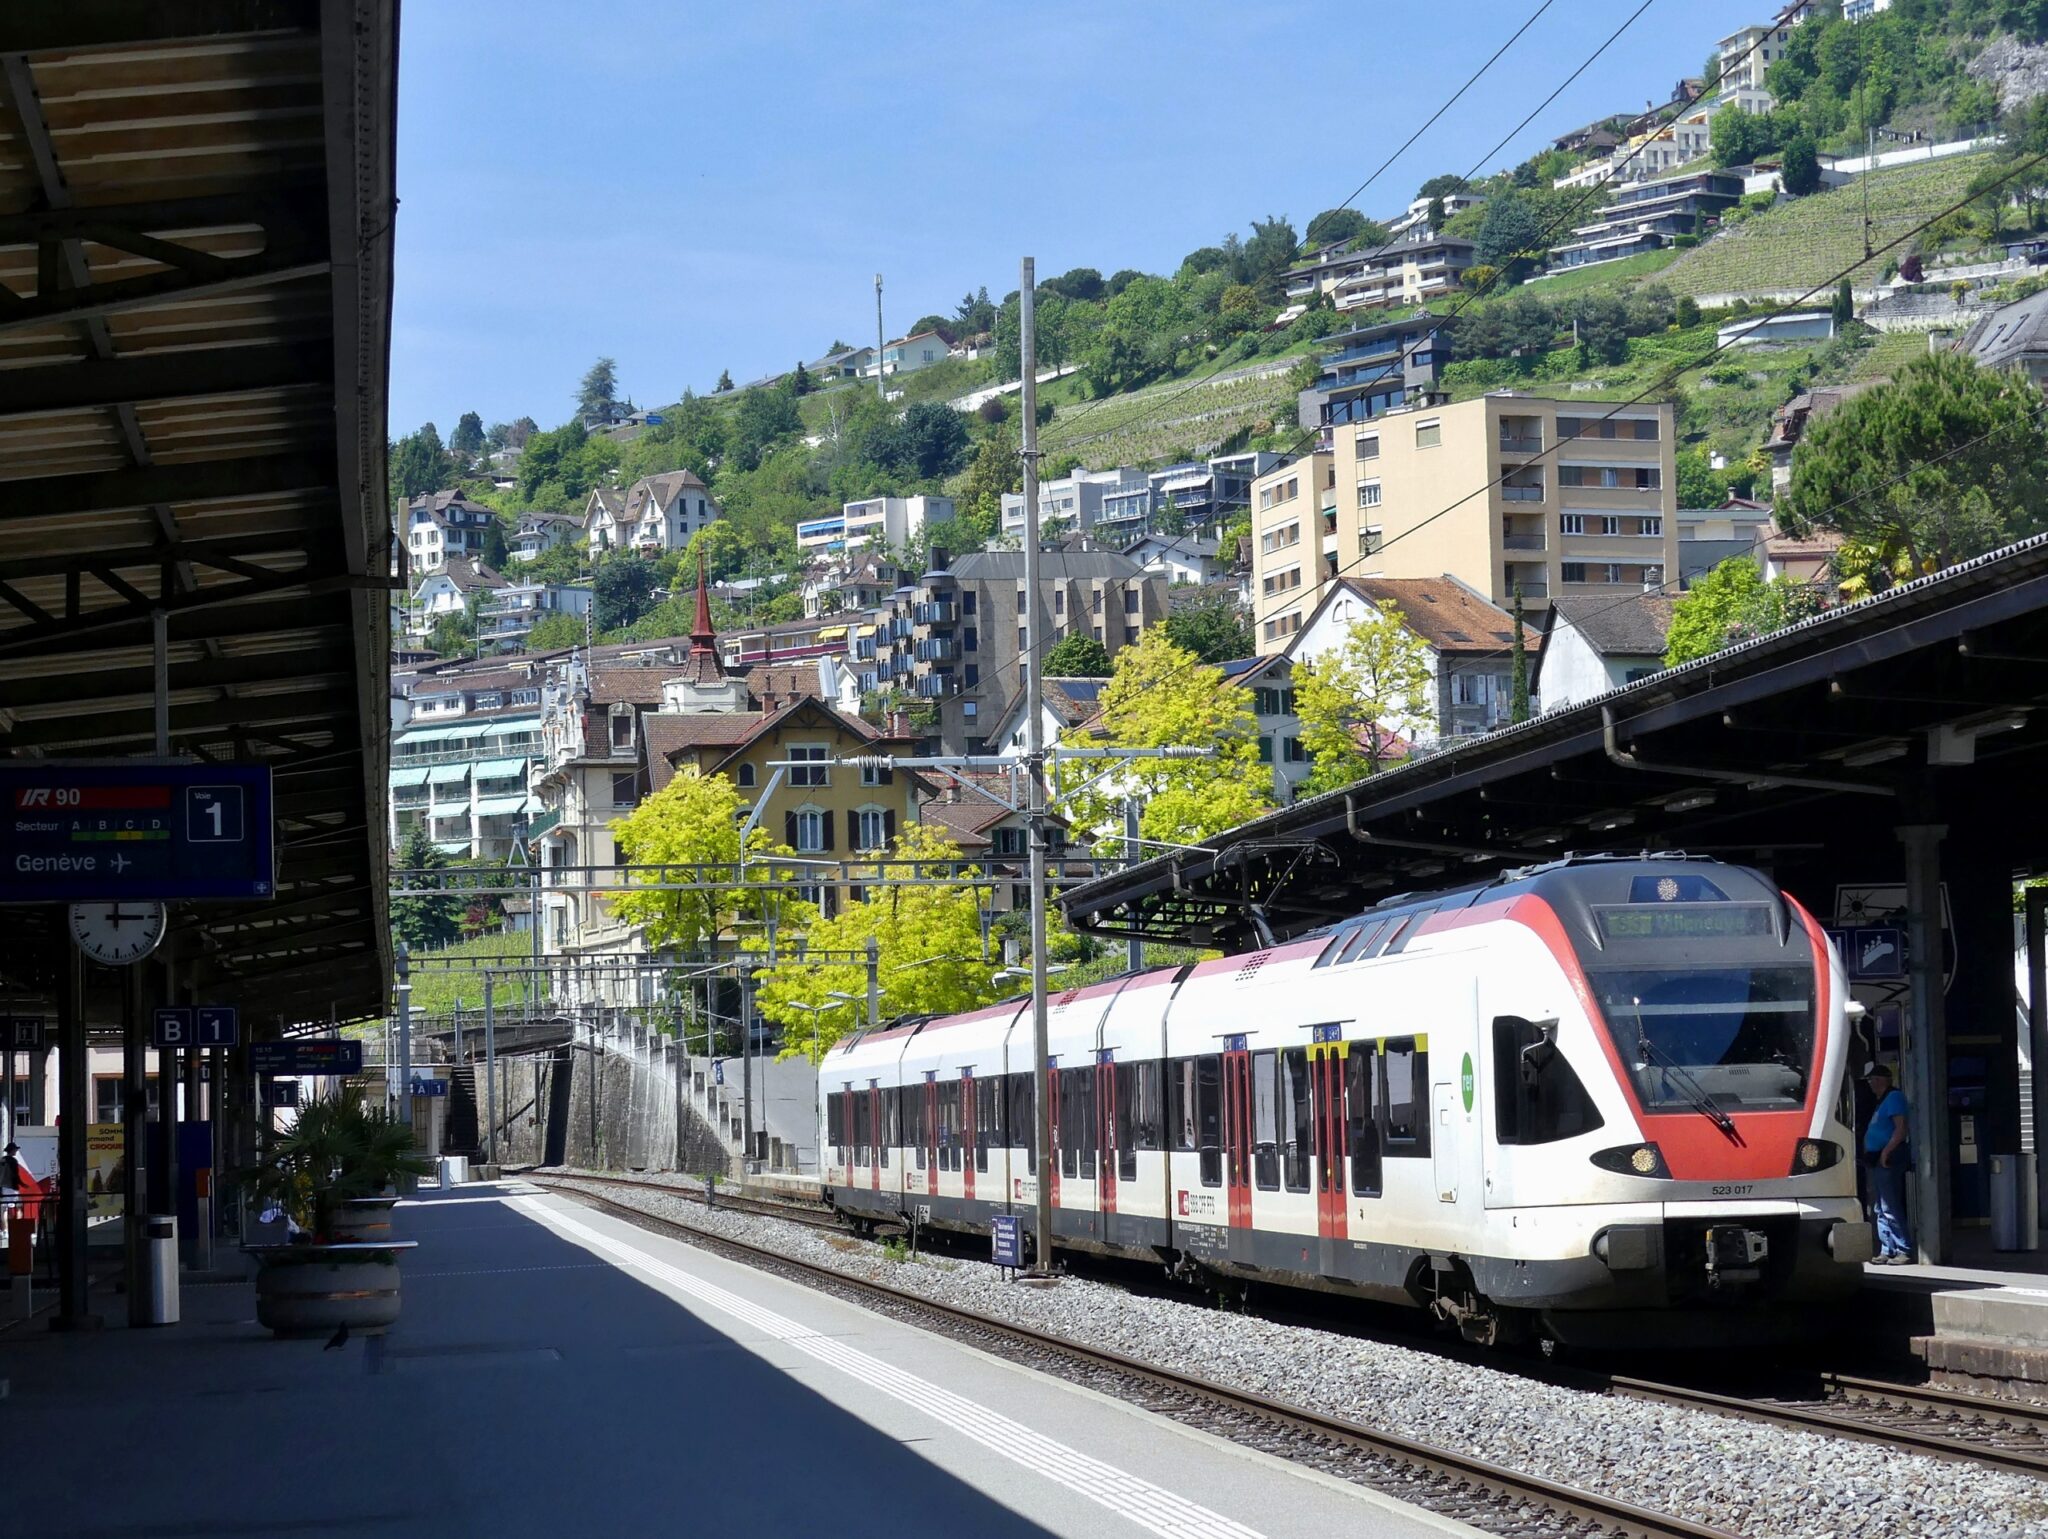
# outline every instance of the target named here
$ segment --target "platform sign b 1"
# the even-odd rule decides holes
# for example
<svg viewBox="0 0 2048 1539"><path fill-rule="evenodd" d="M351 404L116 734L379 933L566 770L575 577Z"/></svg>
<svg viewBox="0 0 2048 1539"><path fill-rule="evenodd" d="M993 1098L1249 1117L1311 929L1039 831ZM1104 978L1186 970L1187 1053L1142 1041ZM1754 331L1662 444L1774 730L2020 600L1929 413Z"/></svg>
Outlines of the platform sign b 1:
<svg viewBox="0 0 2048 1539"><path fill-rule="evenodd" d="M995 1215L992 1219L992 1262L999 1267L1017 1269L1022 1267L1022 1243L1021 1218L1016 1215Z"/></svg>

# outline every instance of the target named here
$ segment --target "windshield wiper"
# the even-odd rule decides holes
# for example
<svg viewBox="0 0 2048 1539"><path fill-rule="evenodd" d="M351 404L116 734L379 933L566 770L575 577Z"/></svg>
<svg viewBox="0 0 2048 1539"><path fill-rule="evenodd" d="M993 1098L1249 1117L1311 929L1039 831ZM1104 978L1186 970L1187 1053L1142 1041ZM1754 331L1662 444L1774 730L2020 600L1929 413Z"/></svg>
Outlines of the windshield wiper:
<svg viewBox="0 0 2048 1539"><path fill-rule="evenodd" d="M1643 1058L1660 1060L1668 1076L1676 1080L1687 1097L1692 1108L1713 1122L1731 1142L1741 1146L1744 1142L1735 1123L1718 1105L1683 1065L1655 1044L1641 1026L1639 1014L1638 1052ZM1640 1062L1637 1067L1648 1067L1647 1062Z"/></svg>

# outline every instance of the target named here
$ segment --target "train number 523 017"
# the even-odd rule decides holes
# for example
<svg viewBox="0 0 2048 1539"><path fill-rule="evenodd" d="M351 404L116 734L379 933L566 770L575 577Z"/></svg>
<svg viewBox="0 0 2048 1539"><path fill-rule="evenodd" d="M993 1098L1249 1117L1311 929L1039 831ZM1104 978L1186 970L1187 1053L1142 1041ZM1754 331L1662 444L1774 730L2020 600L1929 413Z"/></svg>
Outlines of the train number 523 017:
<svg viewBox="0 0 2048 1539"><path fill-rule="evenodd" d="M1711 1196L1718 1198L1746 1197L1754 1191L1754 1183L1743 1183L1741 1184L1716 1184L1711 1189Z"/></svg>

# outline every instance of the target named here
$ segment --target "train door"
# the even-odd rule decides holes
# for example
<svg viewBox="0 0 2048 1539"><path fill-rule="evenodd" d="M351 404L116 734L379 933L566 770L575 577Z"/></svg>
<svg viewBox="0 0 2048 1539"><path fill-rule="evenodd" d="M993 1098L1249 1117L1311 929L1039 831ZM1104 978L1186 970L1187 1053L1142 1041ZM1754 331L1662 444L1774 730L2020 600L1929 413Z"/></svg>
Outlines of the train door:
<svg viewBox="0 0 2048 1539"><path fill-rule="evenodd" d="M1098 1180L1098 1210L1105 1215L1113 1214L1116 1210L1118 1152L1116 1122L1118 1066L1113 1061L1110 1050L1100 1050L1096 1078L1096 1119L1099 1139ZM1131 1065L1121 1071L1128 1074L1135 1071ZM1108 1227L1105 1223L1102 1234L1107 1237Z"/></svg>
<svg viewBox="0 0 2048 1539"><path fill-rule="evenodd" d="M1043 1084L1047 1105L1039 1106L1034 1096L1034 1116L1037 1120L1036 1125L1048 1142L1048 1155L1045 1167L1050 1184L1049 1203L1054 1210L1061 1206L1062 1106L1063 1085L1057 1056L1049 1056Z"/></svg>
<svg viewBox="0 0 2048 1539"><path fill-rule="evenodd" d="M1460 1110L1460 1087L1448 1082L1439 1082L1432 1086L1432 1122L1431 1155L1439 1202L1454 1203L1458 1200L1459 1172L1458 1146L1463 1132Z"/></svg>
<svg viewBox="0 0 2048 1539"><path fill-rule="evenodd" d="M1223 1062L1224 1122L1224 1159L1228 1225L1232 1231L1249 1230L1252 1222L1251 1199L1253 1108L1250 1058L1244 1035L1227 1036ZM1233 1252L1238 1248L1233 1234Z"/></svg>
<svg viewBox="0 0 2048 1539"><path fill-rule="evenodd" d="M879 1191L881 1186L881 1160L880 1149L886 1136L883 1120L883 1096L877 1080L871 1080L868 1095L869 1148L867 1152L871 1189Z"/></svg>
<svg viewBox="0 0 2048 1539"><path fill-rule="evenodd" d="M1319 1235L1323 1240L1342 1240L1348 1236L1348 1203L1346 1195L1347 1152L1344 1086L1347 1050L1339 1038L1341 1028L1335 1023L1314 1026L1310 1055ZM1333 1256L1324 1255L1324 1270L1328 1272Z"/></svg>
<svg viewBox="0 0 2048 1539"><path fill-rule="evenodd" d="M975 1101L975 1083L972 1068L964 1068L958 1089L960 1106L960 1143L959 1154L965 1199L972 1201L975 1196L976 1106Z"/></svg>
<svg viewBox="0 0 2048 1539"><path fill-rule="evenodd" d="M936 1071L926 1071L926 1078L922 1089L924 1110L923 1127L925 1142L927 1185L927 1195L935 1197L938 1193L939 1181L939 1125Z"/></svg>

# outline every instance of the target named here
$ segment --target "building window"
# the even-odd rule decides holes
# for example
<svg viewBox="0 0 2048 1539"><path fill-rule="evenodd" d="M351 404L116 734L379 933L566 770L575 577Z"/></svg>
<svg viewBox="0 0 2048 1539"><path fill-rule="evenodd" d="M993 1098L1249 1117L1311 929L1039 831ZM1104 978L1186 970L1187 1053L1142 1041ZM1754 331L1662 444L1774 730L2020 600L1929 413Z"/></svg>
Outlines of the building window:
<svg viewBox="0 0 2048 1539"><path fill-rule="evenodd" d="M1123 638L1126 645L1134 644L1139 640L1140 627L1127 625L1124 629Z"/></svg>
<svg viewBox="0 0 2048 1539"><path fill-rule="evenodd" d="M961 593L961 611L963 615L974 615L977 611L977 591L972 589L967 589Z"/></svg>
<svg viewBox="0 0 2048 1539"><path fill-rule="evenodd" d="M1582 562L1563 562L1561 566L1561 580L1567 584L1582 584L1587 581L1586 564Z"/></svg>
<svg viewBox="0 0 2048 1539"><path fill-rule="evenodd" d="M736 784L742 788L754 788L757 783L757 772L754 764L744 762L738 766L736 777Z"/></svg>
<svg viewBox="0 0 2048 1539"><path fill-rule="evenodd" d="M1415 442L1417 448L1438 446L1441 442L1441 421L1429 421L1417 425Z"/></svg>
<svg viewBox="0 0 2048 1539"><path fill-rule="evenodd" d="M1029 633L1028 626L1020 625L1017 632L1017 647L1020 653L1029 650Z"/></svg>
<svg viewBox="0 0 2048 1539"><path fill-rule="evenodd" d="M971 626L963 627L961 635L963 652L973 652L978 651L978 628Z"/></svg>
<svg viewBox="0 0 2048 1539"><path fill-rule="evenodd" d="M1124 600L1123 608L1126 616L1136 615L1139 611L1140 604L1139 595L1135 588L1126 590L1123 596Z"/></svg>
<svg viewBox="0 0 2048 1539"><path fill-rule="evenodd" d="M1258 740L1258 753L1259 763L1270 764L1274 762L1273 753L1273 739L1271 735L1261 735Z"/></svg>
<svg viewBox="0 0 2048 1539"><path fill-rule="evenodd" d="M830 757L827 745L792 745L788 751L790 760L801 762L792 766L789 782L794 786L811 787L824 787L829 785L829 771L824 762Z"/></svg>
<svg viewBox="0 0 2048 1539"><path fill-rule="evenodd" d="M1056 616L1064 616L1066 611L1065 598L1065 593L1063 589L1055 589L1053 596L1053 611Z"/></svg>
<svg viewBox="0 0 2048 1539"><path fill-rule="evenodd" d="M1662 537L1662 517L1643 517L1638 520L1638 534L1642 536L1655 537Z"/></svg>
<svg viewBox="0 0 2048 1539"><path fill-rule="evenodd" d="M1282 744L1285 761L1289 763L1307 763L1308 756L1299 737L1290 735L1282 738Z"/></svg>
<svg viewBox="0 0 2048 1539"><path fill-rule="evenodd" d="M857 850L870 851L885 848L890 840L890 815L886 810L878 808L863 808L855 814L855 846Z"/></svg>
<svg viewBox="0 0 2048 1539"><path fill-rule="evenodd" d="M631 807L638 803L638 778L636 773L628 772L612 774L612 806L617 807Z"/></svg>
<svg viewBox="0 0 2048 1539"><path fill-rule="evenodd" d="M1373 480L1360 483L1357 488L1358 504L1359 508L1367 508L1381 506L1382 489L1380 481Z"/></svg>
<svg viewBox="0 0 2048 1539"><path fill-rule="evenodd" d="M972 721L978 717L978 703L972 700L967 700L962 703L962 715L964 719Z"/></svg>
<svg viewBox="0 0 2048 1539"><path fill-rule="evenodd" d="M1297 521L1268 532L1262 536L1262 550L1267 553L1290 546L1300 541L1300 526Z"/></svg>
<svg viewBox="0 0 2048 1539"><path fill-rule="evenodd" d="M870 765L861 767L860 776L860 784L864 787L875 787L893 784L893 769L887 766L874 766Z"/></svg>
<svg viewBox="0 0 2048 1539"><path fill-rule="evenodd" d="M814 809L804 809L793 814L794 847L800 853L820 853L828 848L828 825L829 813Z"/></svg>
<svg viewBox="0 0 2048 1539"><path fill-rule="evenodd" d="M1605 581L1610 584L1621 584L1624 580L1623 567L1617 563L1610 563L1605 566Z"/></svg>
<svg viewBox="0 0 2048 1539"><path fill-rule="evenodd" d="M1560 515L1560 524L1562 535L1583 535L1585 531L1583 514L1575 513L1565 513Z"/></svg>
<svg viewBox="0 0 2048 1539"><path fill-rule="evenodd" d="M1380 440L1377 434L1358 436L1355 441L1355 459L1377 459L1380 455Z"/></svg>
<svg viewBox="0 0 2048 1539"><path fill-rule="evenodd" d="M614 750L630 748L633 742L633 717L630 711L613 712L610 718L610 745Z"/></svg>
<svg viewBox="0 0 2048 1539"><path fill-rule="evenodd" d="M1378 525L1361 529L1359 536L1359 552L1361 556L1377 555L1384 544L1383 531Z"/></svg>
<svg viewBox="0 0 2048 1539"><path fill-rule="evenodd" d="M1103 609L1103 593L1101 588L1098 584L1091 593L1091 613L1099 615Z"/></svg>
<svg viewBox="0 0 2048 1539"><path fill-rule="evenodd" d="M1599 533L1603 536L1618 536L1621 531L1621 519L1617 516L1608 515L1600 517L1600 526Z"/></svg>
<svg viewBox="0 0 2048 1539"><path fill-rule="evenodd" d="M1649 419L1637 419L1634 424L1634 437L1639 441L1658 441L1660 434L1658 419Z"/></svg>
<svg viewBox="0 0 2048 1539"><path fill-rule="evenodd" d="M966 663L963 669L963 677L964 687L969 688L977 687L979 682L979 674L978 663Z"/></svg>

